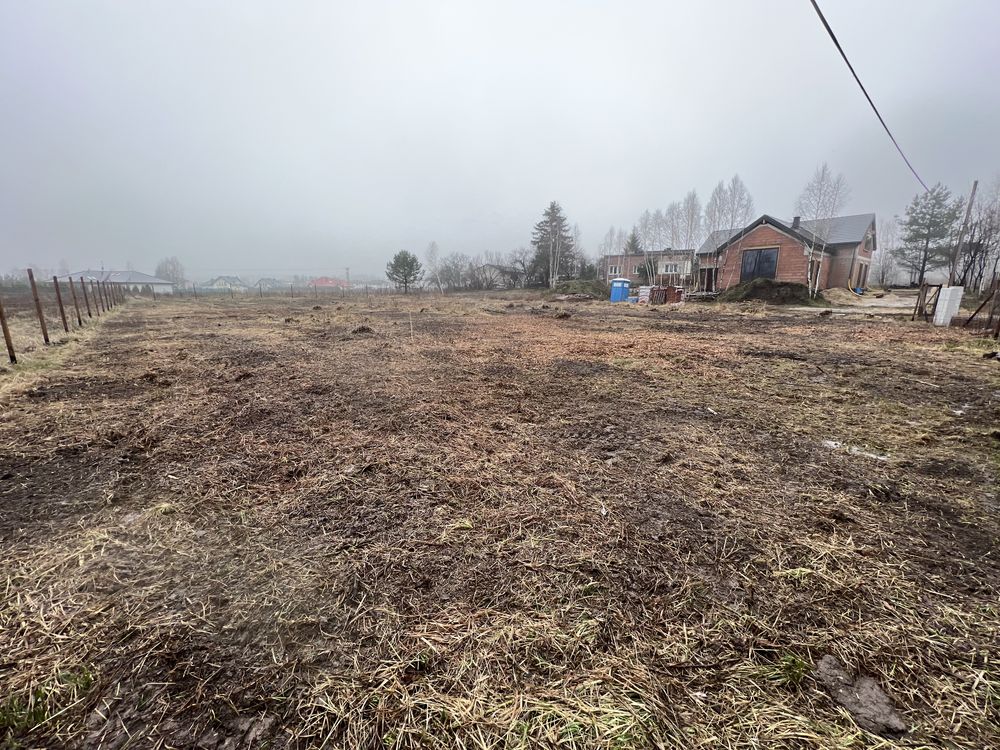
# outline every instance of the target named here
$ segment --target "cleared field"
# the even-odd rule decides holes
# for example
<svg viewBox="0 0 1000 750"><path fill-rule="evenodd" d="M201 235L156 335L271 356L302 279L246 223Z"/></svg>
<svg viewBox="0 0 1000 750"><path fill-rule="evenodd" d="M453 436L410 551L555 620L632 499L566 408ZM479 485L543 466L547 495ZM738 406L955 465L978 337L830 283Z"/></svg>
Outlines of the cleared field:
<svg viewBox="0 0 1000 750"><path fill-rule="evenodd" d="M59 363L0 391L0 583L0 738L10 747L755 748L994 747L1000 744L1000 563L996 551L1000 522L1000 363L981 357L987 342L917 324L857 317L689 306L683 311L643 310L597 302L565 306L531 299L425 299L320 304L307 299L129 302L89 337L61 348ZM882 685L910 729L901 739L885 739L861 730L817 680L814 665L827 653Z"/></svg>

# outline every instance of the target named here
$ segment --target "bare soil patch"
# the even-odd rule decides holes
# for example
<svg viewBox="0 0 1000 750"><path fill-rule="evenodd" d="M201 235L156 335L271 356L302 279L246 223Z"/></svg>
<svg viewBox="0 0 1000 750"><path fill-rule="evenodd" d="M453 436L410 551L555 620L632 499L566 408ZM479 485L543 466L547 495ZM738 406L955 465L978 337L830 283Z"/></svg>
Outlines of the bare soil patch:
<svg viewBox="0 0 1000 750"><path fill-rule="evenodd" d="M494 301L490 312L479 298L424 298L315 306L313 299L189 300L131 303L55 366L0 395L0 581L0 741L11 747L753 748L916 747L982 748L998 745L999 456L1000 370L960 332L895 321L689 306L663 313L588 301L563 320L531 300ZM881 738L842 709L814 668L826 655L878 688L896 713Z"/></svg>

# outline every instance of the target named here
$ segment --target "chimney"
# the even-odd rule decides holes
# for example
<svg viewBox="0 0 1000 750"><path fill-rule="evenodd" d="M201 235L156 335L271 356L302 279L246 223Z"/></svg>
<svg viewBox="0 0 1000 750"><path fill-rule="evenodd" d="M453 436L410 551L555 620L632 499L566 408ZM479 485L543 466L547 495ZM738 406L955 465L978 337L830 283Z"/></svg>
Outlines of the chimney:
<svg viewBox="0 0 1000 750"><path fill-rule="evenodd" d="M801 217L799 216L795 216L792 223L791 228L794 230L798 230L800 227L800 223Z"/></svg>

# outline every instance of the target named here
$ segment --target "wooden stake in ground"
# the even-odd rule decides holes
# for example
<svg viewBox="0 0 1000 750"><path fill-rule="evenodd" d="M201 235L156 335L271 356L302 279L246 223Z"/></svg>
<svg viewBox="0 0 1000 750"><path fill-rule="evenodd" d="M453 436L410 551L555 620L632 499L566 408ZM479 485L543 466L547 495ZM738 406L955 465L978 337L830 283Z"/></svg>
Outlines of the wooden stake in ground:
<svg viewBox="0 0 1000 750"><path fill-rule="evenodd" d="M85 281L81 275L80 279L80 283L84 298L87 312L88 318L92 318L93 316L91 312L90 303L87 293Z"/></svg>
<svg viewBox="0 0 1000 750"><path fill-rule="evenodd" d="M96 283L94 279L91 279L91 296L94 301L94 310L97 316L100 317L102 307L99 296L96 289Z"/></svg>
<svg viewBox="0 0 1000 750"><path fill-rule="evenodd" d="M11 364L16 364L17 360L7 322L2 302L0 298L0 324L5 342L9 358Z"/></svg>
<svg viewBox="0 0 1000 750"><path fill-rule="evenodd" d="M44 343L47 345L50 343L45 320L37 288L32 269L28 268L27 271L36 310L43 336Z"/></svg>
<svg viewBox="0 0 1000 750"><path fill-rule="evenodd" d="M60 287L58 281L58 277L54 275L53 278L53 282L62 322L64 327L64 332L69 333L69 326L67 320L61 295Z"/></svg>
<svg viewBox="0 0 1000 750"><path fill-rule="evenodd" d="M78 327L82 327L82 319L73 282L72 277L68 277L69 286L78 322Z"/></svg>

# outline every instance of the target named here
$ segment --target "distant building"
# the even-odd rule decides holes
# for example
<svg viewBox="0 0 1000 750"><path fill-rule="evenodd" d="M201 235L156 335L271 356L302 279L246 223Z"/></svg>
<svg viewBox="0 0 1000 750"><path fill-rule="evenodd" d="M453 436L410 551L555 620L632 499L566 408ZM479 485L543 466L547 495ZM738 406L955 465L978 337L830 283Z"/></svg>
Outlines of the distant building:
<svg viewBox="0 0 1000 750"><path fill-rule="evenodd" d="M627 278L633 287L640 284L671 285L690 285L692 281L692 263L695 253L694 249L686 250L677 250L670 248L639 254L611 254L602 256L599 262L599 276L606 283L615 278Z"/></svg>
<svg viewBox="0 0 1000 750"><path fill-rule="evenodd" d="M818 289L841 287L862 288L867 286L872 257L876 248L875 213L836 217L822 222L803 221L797 216L790 222L763 215L745 227L713 232L698 250L698 287L709 291L722 290L755 278L766 278L784 282L804 283L818 274Z"/></svg>
<svg viewBox="0 0 1000 750"><path fill-rule="evenodd" d="M323 277L314 278L309 283L309 285L321 290L324 289L347 289L351 288L350 282L341 279L323 276Z"/></svg>
<svg viewBox="0 0 1000 750"><path fill-rule="evenodd" d="M217 276L199 287L208 290L222 290L245 291L249 288L238 276Z"/></svg>
<svg viewBox="0 0 1000 750"><path fill-rule="evenodd" d="M287 287L286 283L272 277L265 277L258 280L254 287L263 290L272 290Z"/></svg>
<svg viewBox="0 0 1000 750"><path fill-rule="evenodd" d="M175 291L173 282L140 272L129 270L122 271L112 270L85 270L75 272L59 277L59 281L67 281L71 278L76 284L82 277L88 283L92 281L107 282L126 285L130 291L141 292L147 287L157 294L171 294Z"/></svg>

